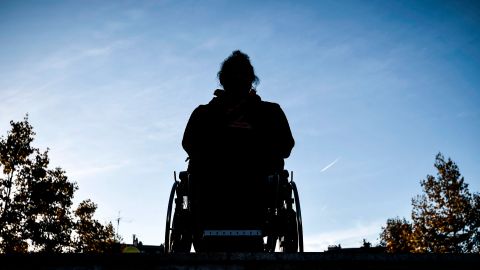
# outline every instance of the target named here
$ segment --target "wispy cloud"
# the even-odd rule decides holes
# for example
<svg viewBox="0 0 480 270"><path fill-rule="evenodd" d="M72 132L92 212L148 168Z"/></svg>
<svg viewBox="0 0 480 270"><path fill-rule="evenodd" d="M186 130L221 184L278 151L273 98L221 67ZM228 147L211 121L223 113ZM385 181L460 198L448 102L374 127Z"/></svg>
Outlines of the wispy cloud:
<svg viewBox="0 0 480 270"><path fill-rule="evenodd" d="M130 163L128 160L124 160L117 163L106 164L100 165L92 165L84 167L71 168L69 172L68 173L69 176L73 178L86 178L87 176L98 175L104 173L111 172L122 168L126 166Z"/></svg>
<svg viewBox="0 0 480 270"><path fill-rule="evenodd" d="M323 172L324 172L337 163L340 159L340 157L337 158L332 162L326 166L320 171Z"/></svg>
<svg viewBox="0 0 480 270"><path fill-rule="evenodd" d="M120 48L128 47L132 42L128 40L118 40L103 46L88 47L80 48L68 48L62 51L56 53L48 57L41 65L41 69L60 69L69 67L74 64L83 60L94 57L108 56L114 51Z"/></svg>

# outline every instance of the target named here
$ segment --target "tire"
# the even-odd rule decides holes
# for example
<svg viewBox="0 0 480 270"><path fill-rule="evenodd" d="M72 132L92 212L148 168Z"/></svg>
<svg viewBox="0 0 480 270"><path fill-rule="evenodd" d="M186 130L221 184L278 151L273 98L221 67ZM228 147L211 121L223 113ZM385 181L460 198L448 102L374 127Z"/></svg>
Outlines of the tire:
<svg viewBox="0 0 480 270"><path fill-rule="evenodd" d="M298 244L299 252L304 252L303 231L303 227L301 211L300 202L297 188L295 182L291 181L290 184L291 184L294 196L294 201L296 213L297 232L298 238Z"/></svg>
<svg viewBox="0 0 480 270"><path fill-rule="evenodd" d="M175 194L178 183L179 182L175 181L171 189L168 206L167 211L166 221L165 232L165 244L164 242L165 248L165 253L171 253L171 249L172 245L171 240L171 235L173 230L172 227L172 211Z"/></svg>

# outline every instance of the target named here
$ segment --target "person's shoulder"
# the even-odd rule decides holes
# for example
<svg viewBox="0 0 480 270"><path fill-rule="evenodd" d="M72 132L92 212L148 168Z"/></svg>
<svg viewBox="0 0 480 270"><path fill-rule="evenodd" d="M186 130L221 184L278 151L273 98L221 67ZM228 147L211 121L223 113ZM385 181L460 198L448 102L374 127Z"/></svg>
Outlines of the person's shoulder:
<svg viewBox="0 0 480 270"><path fill-rule="evenodd" d="M208 114L209 109L208 106L203 104L196 107L191 114L192 117L197 118L201 117L207 114Z"/></svg>
<svg viewBox="0 0 480 270"><path fill-rule="evenodd" d="M277 103L269 101L264 101L263 99L260 103L263 109L271 111L275 111L282 110L280 105Z"/></svg>
<svg viewBox="0 0 480 270"><path fill-rule="evenodd" d="M199 105L193 110L192 115L199 116L208 115L217 111L221 103L222 96L219 89L217 89L214 94L215 95L208 103Z"/></svg>
<svg viewBox="0 0 480 270"><path fill-rule="evenodd" d="M260 103L260 107L259 112L264 117L268 119L278 119L283 117L281 116L285 114L284 113L281 107L278 103L269 101L263 101L263 99Z"/></svg>
<svg viewBox="0 0 480 270"><path fill-rule="evenodd" d="M265 101L263 100L262 101L261 100L262 106L269 107L279 107L281 106L277 103L269 101Z"/></svg>
<svg viewBox="0 0 480 270"><path fill-rule="evenodd" d="M194 109L200 111L208 109L209 105L210 104L201 104L199 105Z"/></svg>

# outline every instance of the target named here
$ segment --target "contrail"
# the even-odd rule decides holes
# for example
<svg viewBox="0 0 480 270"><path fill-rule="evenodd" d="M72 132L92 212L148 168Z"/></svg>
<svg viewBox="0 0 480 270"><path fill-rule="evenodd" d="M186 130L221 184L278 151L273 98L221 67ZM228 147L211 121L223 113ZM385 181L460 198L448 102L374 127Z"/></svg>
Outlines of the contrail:
<svg viewBox="0 0 480 270"><path fill-rule="evenodd" d="M328 169L338 162L340 159L340 157L336 159L332 162L323 168L321 171L322 172L326 171Z"/></svg>

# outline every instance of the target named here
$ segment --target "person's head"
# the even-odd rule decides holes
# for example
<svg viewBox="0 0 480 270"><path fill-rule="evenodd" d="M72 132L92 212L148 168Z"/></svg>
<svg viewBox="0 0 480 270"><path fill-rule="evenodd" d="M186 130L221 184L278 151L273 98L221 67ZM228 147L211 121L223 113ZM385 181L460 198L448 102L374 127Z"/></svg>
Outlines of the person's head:
<svg viewBox="0 0 480 270"><path fill-rule="evenodd" d="M237 94L245 94L249 92L252 87L257 85L259 80L255 74L254 69L250 61L249 56L238 50L232 52L232 53L229 57L225 59L221 66L218 76L220 83L226 91L234 92Z"/></svg>

